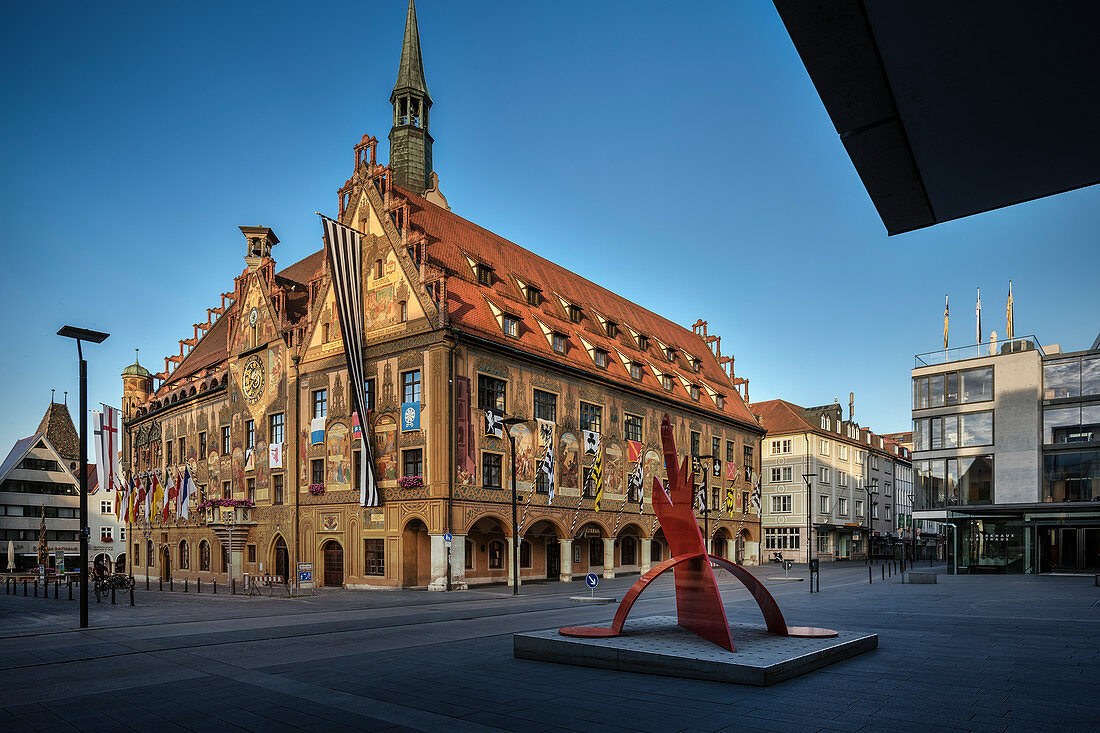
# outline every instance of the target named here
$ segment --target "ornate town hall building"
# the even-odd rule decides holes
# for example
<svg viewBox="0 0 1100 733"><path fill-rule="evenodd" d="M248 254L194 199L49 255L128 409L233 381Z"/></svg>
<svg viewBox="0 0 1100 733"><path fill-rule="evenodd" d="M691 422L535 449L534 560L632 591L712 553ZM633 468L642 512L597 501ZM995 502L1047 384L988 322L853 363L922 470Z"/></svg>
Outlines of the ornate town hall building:
<svg viewBox="0 0 1100 733"><path fill-rule="evenodd" d="M639 573L670 555L649 502L653 476L663 476L658 427L663 413L671 414L679 447L704 457L708 514L705 518L714 553L747 563L759 561L759 516L750 501L764 430L746 407L747 387L703 322L683 328L450 212L432 168L430 108L414 8L410 5L393 104L389 166L377 163L376 139L367 135L354 148L352 175L339 189L339 222L363 232L362 287L369 416L362 423L372 442L382 506L360 506L358 421L353 418L345 360L327 259L321 250L279 271L272 253L280 241L267 227L243 227L246 267L157 375L135 363L124 371L125 457L132 472L190 469L200 490L190 501L190 519L141 521L129 531L134 574L225 581L228 574L289 574L298 562L313 564L315 582L322 586L462 588L474 583L508 581L512 568L511 452L507 440L484 435L483 414L490 407L527 421L515 426L521 579L571 580L586 573ZM601 436L602 498L597 512L592 473L595 456L585 453L585 432ZM554 498L538 468L548 446L554 450ZM631 490L629 476L640 461L644 474L644 498ZM536 420L552 424L552 444L546 445Z"/></svg>

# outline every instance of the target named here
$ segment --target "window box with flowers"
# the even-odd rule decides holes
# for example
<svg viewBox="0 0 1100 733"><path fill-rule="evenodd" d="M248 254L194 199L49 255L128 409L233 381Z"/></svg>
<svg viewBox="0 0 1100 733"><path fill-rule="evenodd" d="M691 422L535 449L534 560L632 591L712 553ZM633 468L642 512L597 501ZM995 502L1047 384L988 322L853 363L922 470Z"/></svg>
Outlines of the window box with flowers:
<svg viewBox="0 0 1100 733"><path fill-rule="evenodd" d="M401 488L408 489L422 488L424 484L422 477L417 475L412 475L408 476L404 476L398 479L398 484Z"/></svg>
<svg viewBox="0 0 1100 733"><path fill-rule="evenodd" d="M221 518L218 512L219 508L229 508L234 510L234 522L249 522L249 511L254 507L254 503L246 499L232 499L216 498L202 501L197 504L196 509L206 515L208 522L218 522Z"/></svg>
<svg viewBox="0 0 1100 733"><path fill-rule="evenodd" d="M326 490L324 484L316 483L309 485L308 491L310 495L315 496L320 496L324 494Z"/></svg>

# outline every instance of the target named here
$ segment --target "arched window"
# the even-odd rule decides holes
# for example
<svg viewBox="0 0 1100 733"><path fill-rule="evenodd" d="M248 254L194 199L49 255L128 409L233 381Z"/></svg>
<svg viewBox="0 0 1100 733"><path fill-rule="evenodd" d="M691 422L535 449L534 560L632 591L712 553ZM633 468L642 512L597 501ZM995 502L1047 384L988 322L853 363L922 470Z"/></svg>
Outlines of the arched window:
<svg viewBox="0 0 1100 733"><path fill-rule="evenodd" d="M147 540L146 547L146 565L150 567L154 566L154 554L153 543L151 540Z"/></svg>
<svg viewBox="0 0 1100 733"><path fill-rule="evenodd" d="M499 540L494 540L489 543L488 552L488 564L490 570L499 569L503 569L504 565L504 552L505 548L503 542Z"/></svg>
<svg viewBox="0 0 1100 733"><path fill-rule="evenodd" d="M210 553L210 544L204 539L200 544L200 571L210 571L210 564L211 560Z"/></svg>
<svg viewBox="0 0 1100 733"><path fill-rule="evenodd" d="M620 544L620 565L633 565L637 564L636 555L636 548L635 539L629 535L621 539Z"/></svg>
<svg viewBox="0 0 1100 733"><path fill-rule="evenodd" d="M185 570L189 570L189 546L186 540L182 540L179 545L179 559L178 561L180 569Z"/></svg>

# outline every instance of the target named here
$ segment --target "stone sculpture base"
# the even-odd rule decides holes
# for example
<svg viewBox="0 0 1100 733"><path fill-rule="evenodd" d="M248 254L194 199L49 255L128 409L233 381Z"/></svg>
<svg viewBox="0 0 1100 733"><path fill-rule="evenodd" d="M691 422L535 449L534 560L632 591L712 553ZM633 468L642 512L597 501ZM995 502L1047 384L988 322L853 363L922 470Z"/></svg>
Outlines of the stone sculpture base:
<svg viewBox="0 0 1100 733"><path fill-rule="evenodd" d="M620 636L604 638L579 638L562 636L557 629L514 634L514 656L518 658L635 672L763 686L789 679L877 648L878 635L841 631L834 638L798 638L778 636L767 631L763 626L735 623L729 625L738 650L732 653L678 626L676 618L671 616L656 616L631 621Z"/></svg>

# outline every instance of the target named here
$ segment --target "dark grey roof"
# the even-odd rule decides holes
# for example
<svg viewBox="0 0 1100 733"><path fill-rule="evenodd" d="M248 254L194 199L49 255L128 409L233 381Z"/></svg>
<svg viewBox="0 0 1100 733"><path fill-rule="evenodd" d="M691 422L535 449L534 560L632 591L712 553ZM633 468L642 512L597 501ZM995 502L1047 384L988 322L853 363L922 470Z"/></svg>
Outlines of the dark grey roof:
<svg viewBox="0 0 1100 733"><path fill-rule="evenodd" d="M410 89L419 91L430 98L426 84L422 58L414 0L410 0L408 10L397 79L393 92L403 89Z"/></svg>

